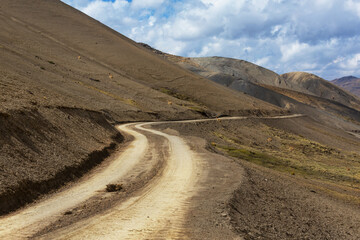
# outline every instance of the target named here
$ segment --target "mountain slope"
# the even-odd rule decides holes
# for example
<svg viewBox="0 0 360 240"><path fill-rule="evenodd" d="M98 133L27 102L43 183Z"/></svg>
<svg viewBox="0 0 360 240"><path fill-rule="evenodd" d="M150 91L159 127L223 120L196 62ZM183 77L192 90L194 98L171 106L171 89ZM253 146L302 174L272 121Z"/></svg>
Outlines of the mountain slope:
<svg viewBox="0 0 360 240"><path fill-rule="evenodd" d="M332 80L331 82L336 85L359 97L360 97L360 78L359 78L352 76L346 76L348 77L344 77Z"/></svg>
<svg viewBox="0 0 360 240"><path fill-rule="evenodd" d="M175 63L184 68L218 83L248 94L255 97L284 108L284 104L276 104L280 101L266 97L273 94L261 87L259 88L260 85L287 89L300 92L305 94L323 98L338 102L352 108L360 110L360 100L347 92L323 79L312 74L300 72L279 75L272 71L252 63L242 60L218 57L186 58L167 54L155 49L145 43L139 43L152 52L170 61ZM258 91L267 94L257 94Z"/></svg>
<svg viewBox="0 0 360 240"><path fill-rule="evenodd" d="M57 0L2 0L0 8L0 163L1 168L0 177L0 213L8 212L46 192L78 177L105 159L123 140L112 124L119 122L154 120L201 118L220 115L259 114L280 113L280 109L271 105L214 83L206 79L193 74L147 51L134 42L82 13Z"/></svg>
<svg viewBox="0 0 360 240"><path fill-rule="evenodd" d="M355 106L358 108L360 105L360 100L342 89L331 83L313 74L302 72L294 72L290 73L286 73L281 75L283 79L296 85L302 88L304 93L309 93L314 95L320 97L336 101L349 106Z"/></svg>
<svg viewBox="0 0 360 240"><path fill-rule="evenodd" d="M151 111L161 109L168 111L180 111L185 109L173 99L174 104L168 107L166 94L152 89L168 88L185 95L217 111L228 110L235 110L253 108L253 102L261 108L261 104L243 95L231 91L184 71L178 67L170 64L139 48L137 44L85 15L67 6L59 1L49 1L34 0L30 1L3 1L1 13L2 21L2 51L4 52L6 61L2 62L7 72L11 69L23 78L34 79L50 78L54 80L44 82L72 99L72 91L62 91L62 85L77 89L81 88L98 95L98 91L90 88L95 86L104 91L129 100L121 101L117 100L115 105L123 105L124 109L138 110L142 108ZM69 80L80 81L85 84L75 84ZM194 90L200 87L204 88L201 92ZM223 102L216 101L219 97L223 98ZM56 77L60 77L61 83L57 81ZM74 98L78 102L78 94ZM112 98L108 94L105 99ZM33 75L29 77L28 71ZM137 104L131 104L132 100ZM106 106L110 104L106 100ZM108 78L109 72L112 77ZM270 107L265 104L264 108ZM209 99L209 95L214 97ZM100 96L104 97L102 92ZM238 104L234 104L237 100Z"/></svg>
<svg viewBox="0 0 360 240"><path fill-rule="evenodd" d="M152 48L145 44L139 43L152 52L190 71L198 74L220 84L285 109L295 112L305 114L324 124L330 125L349 130L357 128L352 124L355 122L360 122L360 116L359 112L360 108L359 100L336 86L314 75L304 73L279 75L269 70L246 61L228 58L216 57L192 58L186 58L167 54Z"/></svg>
<svg viewBox="0 0 360 240"><path fill-rule="evenodd" d="M126 149L141 156L141 164L127 173L127 177L114 182L115 188L124 187L121 192L106 192L108 180L101 183L93 198L64 212L64 206L55 214L49 214L47 207L40 211L37 202L15 221L9 221L16 213L1 217L4 223L0 228L0 234L8 231L7 224L20 230L9 238L24 238L23 232L28 230L20 222L28 224L29 214L39 220L35 227L48 226L29 238L42 238L41 234L64 227L89 226L82 220L103 219L100 215L115 214L114 224L107 224L111 233L124 229L120 218L131 222L131 233L153 233L165 239L169 229L185 235L184 239L234 239L221 233L222 229L231 232L235 230L244 238L295 239L324 239L330 236L341 239L358 235L359 171L359 138L360 126L345 120L346 117L355 122L359 115L354 109L334 101L286 89L278 75L260 67L253 69L251 63L227 63L235 73L223 67L213 74L216 81L226 80L225 87L192 72L198 71L211 73L190 59L170 56L190 65L192 71L184 69L127 38L57 0L2 0L0 7L0 215L19 208L42 195L59 188L68 189L80 182L91 182L103 169L124 170L124 165L111 167L118 153L131 164L137 158L126 154ZM161 136L149 134L149 141L142 137L143 148L127 135L121 135L114 127L117 123L215 117L221 115L250 115L237 120L228 118L164 124ZM145 223L142 229L132 215L124 215L123 208L130 208L130 212L137 214L148 207L151 214L141 215ZM183 166L190 163L184 153L194 151L193 166L202 170L187 176L191 170ZM178 177L196 187L189 189L171 189ZM288 110L304 113L309 116L296 115L295 119L286 119L286 116L268 117L282 114ZM180 207L171 208L161 203L179 195ZM235 78L239 66L249 70L242 75L244 79ZM169 173L175 180L158 181ZM169 212L173 211L182 216L178 222ZM144 205L137 205L142 197L151 200ZM146 131L133 126L139 137ZM163 197L164 183L171 198ZM148 227L154 224L162 226L154 232ZM353 208L345 203L354 200L357 205ZM153 218L157 211L167 217ZM64 186L64 184L82 177L80 181ZM155 210L153 200L162 206ZM81 194L77 189L70 196ZM186 174L176 173L183 168ZM177 159L172 158L172 153L178 155ZM171 139L162 138L171 134ZM191 238L191 231L197 235Z"/></svg>
<svg viewBox="0 0 360 240"><path fill-rule="evenodd" d="M251 63L246 61L228 58L216 57L205 57L203 58L192 58L191 60L197 65L204 69L203 73L202 75L208 78L212 78L215 80L217 75L222 74L233 77L234 79L243 80L255 83L267 84L269 85L285 87L286 85L277 74L267 69L263 68L259 66L255 66Z"/></svg>

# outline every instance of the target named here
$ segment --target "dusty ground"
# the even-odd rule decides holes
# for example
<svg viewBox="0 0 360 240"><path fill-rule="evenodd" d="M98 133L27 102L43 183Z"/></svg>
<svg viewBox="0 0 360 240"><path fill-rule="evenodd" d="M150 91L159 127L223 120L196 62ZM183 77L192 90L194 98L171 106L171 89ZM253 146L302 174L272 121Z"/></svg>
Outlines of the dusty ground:
<svg viewBox="0 0 360 240"><path fill-rule="evenodd" d="M308 182L300 178L284 176L262 168L255 168L251 165L244 164L246 173L244 178L244 182L241 186L235 193L230 203L230 213L233 225L238 233L246 239L354 239L358 239L360 235L359 225L360 219L359 215L360 211L359 205L351 204L342 202L337 199L324 194L314 183Z"/></svg>
<svg viewBox="0 0 360 240"><path fill-rule="evenodd" d="M162 132L142 129L138 123L133 130L127 129L126 125L121 127L120 131L133 135L135 140L127 145L119 157L96 169L91 174L84 177L80 182L70 185L58 193L13 214L0 219L2 227L0 232L2 237L13 239L28 237L35 233L34 237L43 239L64 237L75 239L104 237L108 239L121 236L127 239L170 237L174 239L180 238L201 239L205 236L210 239L220 239L224 237L231 239L236 237L229 224L229 216L226 209L227 204L237 186L242 179L242 168L226 158L219 156L205 151L206 143L203 139L190 137L186 143L177 132L169 129ZM124 190L118 193L108 193L104 191L106 182L117 182L123 184ZM137 134L138 128L142 134Z"/></svg>
<svg viewBox="0 0 360 240"><path fill-rule="evenodd" d="M360 209L357 202L360 198L358 176L354 176L350 185L348 176L341 171L331 172L332 160L327 165L332 177L328 178L328 173L307 174L295 171L294 165L283 165L282 159L256 153L256 148L262 148L264 153L271 149L275 155L277 149L282 153L279 146L284 139L294 144L299 142L295 135L303 134L300 141L305 158L309 153L313 161L306 164L313 164L320 161L323 154L330 160L342 146L342 160L352 165L356 173L359 166L351 157L358 152L359 141L352 135L336 130L329 135L321 125L311 124L307 126L311 119L295 115L292 119L256 118L232 120L222 119L155 124L154 127L162 132L140 129L141 124L137 124L140 134L122 128L123 132L134 135L136 141L128 144L119 156L121 160L111 161L99 168L79 182L59 193L1 220L11 225L0 232L8 237L32 236L40 239L57 238L61 237L76 239L105 237L109 239L120 236L126 239L171 237L175 239L234 239L242 237L246 239L357 239L360 235L357 227ZM80 203L76 198L65 198L69 204L63 203L50 211L41 211L44 215L38 215L36 209L49 202L58 201L62 195L71 194L75 191L79 194ZM113 182L123 184L125 190L109 194L105 190L106 182ZM249 155L232 155L230 150L247 154L244 147L250 147L254 152ZM113 176L106 171L118 174L125 173L118 180L103 176ZM92 191L91 195L83 194L82 185L97 187L85 189ZM133 165L127 171L121 161ZM120 163L121 172L114 171L117 167L112 166ZM16 235L6 235L12 229L16 231ZM344 145L336 143L341 136ZM323 141L314 145L317 137ZM262 162L252 161L261 156ZM42 224L30 224L40 220ZM272 165L268 165L268 159L272 160ZM187 141L181 140L185 134ZM129 157L134 153L138 157ZM351 151L351 156L344 155ZM18 225L23 221L25 225ZM331 147L337 145L337 149Z"/></svg>
<svg viewBox="0 0 360 240"><path fill-rule="evenodd" d="M243 168L243 178L227 206L231 219L231 224L238 233L246 239L358 239L360 235L358 226L360 213L359 204L360 200L359 163L359 139L343 131L328 128L314 122L307 117L283 120L268 119L262 120L257 119L195 123L161 126L175 129L183 134L207 139L208 149L227 156L233 156L234 162ZM301 136L302 149L297 152L283 152L281 147L297 146L295 145L283 145L282 139L297 141L295 136ZM282 163L283 154L289 154L290 158L301 153L305 160L295 168L291 165ZM224 151L225 147L237 149L251 149L256 157L250 158L248 154L232 155L230 151ZM311 173L319 165L328 170ZM257 153L260 149L267 154L260 157ZM313 166L304 171L300 171L304 165ZM283 137L278 139L271 133L275 132ZM270 158L278 154L282 156L275 159ZM336 151L340 151L343 154L340 158ZM255 161L257 157L261 158L261 162ZM273 131L264 131L265 127ZM340 165L347 168L342 171ZM319 149L316 145L324 147Z"/></svg>
<svg viewBox="0 0 360 240"><path fill-rule="evenodd" d="M14 1L3 0L0 7L0 178L0 214L4 214L34 200L39 196L59 187L66 182L76 179L93 167L103 161L122 140L113 126L114 122L149 121L201 118L225 114L236 115L272 114L282 112L278 108L213 83L178 67L145 50L136 43L59 1L29 0Z"/></svg>
<svg viewBox="0 0 360 240"><path fill-rule="evenodd" d="M51 202L56 193L9 215L4 214L17 209L47 193L62 187L61 192L69 192L116 162L106 158L120 147L125 152L132 146L114 129L114 124L132 121L147 121L192 119L225 115L268 116L288 112L275 106L211 82L182 69L151 53L132 41L58 1L30 0L3 0L0 7L0 209L4 223L0 225L3 231L15 232L19 236L45 237L70 228L74 222L77 236L87 233L78 225L87 221L94 226L91 231L95 234L102 232L94 229L103 225L95 218L101 215L104 222L112 222L125 209L123 204L138 205L143 212L130 207L124 220L127 229L116 227L114 232L126 233L135 228L131 221L132 217L153 227L143 234L162 238L169 231L175 236L197 239L232 239L239 235L245 238L315 239L359 239L359 228L355 225L359 222L359 139L345 131L358 133L359 124L337 120L344 107L337 104L321 104L314 98L301 99L315 104L320 110L305 111L311 117L288 120L282 119L221 121L170 124L159 126L167 135L146 134L152 142L148 147L156 150L145 154L141 163L122 175L120 180L110 179L98 182L84 195L72 198L65 194L68 205L55 201L53 211L31 211L45 203ZM182 180L178 183L172 177L171 168L176 174L178 167L165 161L171 155L167 152L176 141L195 160L176 176ZM123 184L124 191L109 193L104 191L107 180ZM357 111L348 108L340 118L358 119ZM184 191L180 194L167 183L167 179ZM154 218L147 218L146 209L153 213ZM79 182L63 185L81 177ZM177 220L172 223L170 218L173 213ZM183 176L195 179L189 183ZM100 229L106 234L109 226ZM28 221L22 216L28 216L33 221ZM178 156L172 163L179 163ZM44 223L40 217L50 220Z"/></svg>

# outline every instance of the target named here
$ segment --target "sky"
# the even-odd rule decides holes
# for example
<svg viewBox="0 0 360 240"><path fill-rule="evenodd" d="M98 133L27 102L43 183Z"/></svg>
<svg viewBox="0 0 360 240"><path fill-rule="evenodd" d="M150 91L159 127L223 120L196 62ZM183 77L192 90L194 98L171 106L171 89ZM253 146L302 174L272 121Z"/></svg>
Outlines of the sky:
<svg viewBox="0 0 360 240"><path fill-rule="evenodd" d="M210 0L61 0L114 29L124 35L138 42L144 42L155 48L168 53L188 57L222 56L246 60L267 68L280 74L288 72L301 71L313 73L328 80L350 75L360 77L360 0Z"/></svg>

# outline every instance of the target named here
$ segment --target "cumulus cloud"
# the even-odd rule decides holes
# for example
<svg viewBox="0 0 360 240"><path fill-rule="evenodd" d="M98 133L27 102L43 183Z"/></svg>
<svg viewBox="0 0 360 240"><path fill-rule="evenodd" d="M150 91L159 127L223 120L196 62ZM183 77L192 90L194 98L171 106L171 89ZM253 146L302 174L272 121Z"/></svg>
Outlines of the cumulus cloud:
<svg viewBox="0 0 360 240"><path fill-rule="evenodd" d="M133 0L132 2L132 6L135 8L156 8L161 5L164 1L165 0Z"/></svg>
<svg viewBox="0 0 360 240"><path fill-rule="evenodd" d="M160 50L174 54L185 56L223 56L244 59L258 64L280 73L292 71L308 71L319 75L327 79L339 77L345 74L360 75L360 33L358 29L360 25L360 2L356 0L306 0L300 1L290 0L166 0L77 0L62 0L136 41L145 42Z"/></svg>
<svg viewBox="0 0 360 240"><path fill-rule="evenodd" d="M351 0L347 0L346 3L346 7L351 11L355 12L358 16L360 19L360 2L358 2Z"/></svg>

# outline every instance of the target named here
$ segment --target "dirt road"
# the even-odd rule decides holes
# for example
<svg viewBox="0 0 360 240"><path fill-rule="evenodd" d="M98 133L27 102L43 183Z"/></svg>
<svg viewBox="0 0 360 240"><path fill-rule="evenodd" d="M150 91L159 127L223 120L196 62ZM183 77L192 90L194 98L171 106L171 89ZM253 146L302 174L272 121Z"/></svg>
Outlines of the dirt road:
<svg viewBox="0 0 360 240"><path fill-rule="evenodd" d="M165 167L160 177L144 188L141 195L130 199L101 217L88 220L79 223L69 229L65 229L54 233L50 238L67 239L137 239L160 238L165 237L173 239L180 237L182 238L181 233L182 222L188 203L187 199L194 193L194 187L197 181L197 173L201 170L196 166L197 157L180 137L169 135L158 131L146 129L142 127L147 124L141 124L134 127L138 129L162 136L168 140L170 155Z"/></svg>
<svg viewBox="0 0 360 240"><path fill-rule="evenodd" d="M117 127L121 131L131 135L135 138L125 151L103 170L95 172L70 188L58 193L39 203L31 206L0 219L0 239L18 239L29 238L42 229L64 215L64 212L85 201L97 194L103 194L107 184L124 178L137 167L141 167L142 160L149 149L148 135L154 135L160 136L166 140L162 142L168 152L163 169L136 195L129 198L101 215L80 221L68 227L47 234L39 237L45 239L149 239L159 238L184 239L183 222L190 203L189 199L194 196L199 186L199 176L202 170L201 166L202 158L196 153L189 146L181 137L150 129L144 127L154 124L162 124L158 123L146 123L128 124ZM181 122L215 121L207 119L201 120L178 121ZM299 115L293 115L286 118L299 117ZM243 119L246 117L238 117L229 119Z"/></svg>
<svg viewBox="0 0 360 240"><path fill-rule="evenodd" d="M130 171L143 158L148 146L147 138L143 135L130 129L131 125L127 125L119 126L118 129L132 135L136 138L129 147L104 170L86 178L81 181L73 187L54 195L45 201L39 203L0 219L0 239L16 239L29 237L38 230L54 221L64 213L68 209L88 199L93 196L99 191L103 190L106 185L122 177Z"/></svg>

